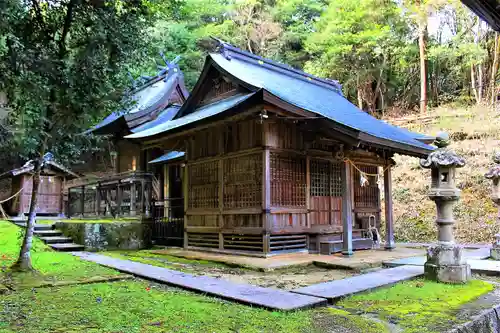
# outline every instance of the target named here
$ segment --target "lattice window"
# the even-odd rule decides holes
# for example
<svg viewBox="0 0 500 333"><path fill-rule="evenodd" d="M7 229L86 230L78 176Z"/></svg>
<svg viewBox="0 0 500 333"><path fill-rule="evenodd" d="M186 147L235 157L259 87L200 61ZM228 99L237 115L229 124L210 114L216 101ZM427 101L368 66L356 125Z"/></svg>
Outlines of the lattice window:
<svg viewBox="0 0 500 333"><path fill-rule="evenodd" d="M271 152L270 157L271 195L271 204L274 206L301 207L306 206L306 159L302 156L293 157L281 155Z"/></svg>
<svg viewBox="0 0 500 333"><path fill-rule="evenodd" d="M223 191L224 199L223 206L225 209L240 208L257 207L261 206L262 198L262 153L255 154L227 159L223 161L224 169L224 182Z"/></svg>
<svg viewBox="0 0 500 333"><path fill-rule="evenodd" d="M310 179L311 183L310 188L310 196L342 196L341 164L340 162L333 163L329 161L319 160L311 160L310 165Z"/></svg>
<svg viewBox="0 0 500 333"><path fill-rule="evenodd" d="M188 166L188 171L189 175L188 179L189 189L188 199L189 204L189 208L217 208L219 204L218 195L218 161L210 161L191 165Z"/></svg>
<svg viewBox="0 0 500 333"><path fill-rule="evenodd" d="M371 208L378 207L379 203L379 190L377 180L378 176L372 176L366 175L368 182L367 186L362 187L360 180L360 172L353 167L354 194L354 202L356 208ZM369 165L356 165L359 169L367 174L371 174L373 175L378 174L378 167Z"/></svg>

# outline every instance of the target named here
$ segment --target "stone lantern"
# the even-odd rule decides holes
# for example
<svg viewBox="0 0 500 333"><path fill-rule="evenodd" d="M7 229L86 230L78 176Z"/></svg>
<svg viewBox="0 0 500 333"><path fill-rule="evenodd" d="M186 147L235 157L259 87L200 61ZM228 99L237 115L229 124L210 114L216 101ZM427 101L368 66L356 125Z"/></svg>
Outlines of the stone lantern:
<svg viewBox="0 0 500 333"><path fill-rule="evenodd" d="M465 160L447 147L449 144L449 136L445 133L440 133L436 138L435 144L439 148L429 154L427 158L420 161L421 167L431 169L431 184L428 197L436 203L437 215L436 223L438 228L438 243L429 247L427 251L427 261L424 266L425 270L425 277L432 280L450 283L462 283L468 280L471 274L470 267L466 262L462 252L462 247L455 244L453 231L455 222L453 215L453 206L460 196L460 190L456 188L455 181L455 169L465 166Z"/></svg>
<svg viewBox="0 0 500 333"><path fill-rule="evenodd" d="M497 152L493 157L493 160L495 164L485 175L486 178L492 180L492 189L491 198L493 202L497 205L498 209L497 221L500 221L500 153ZM496 239L490 251L490 256L496 260L500 260L500 234L495 234Z"/></svg>

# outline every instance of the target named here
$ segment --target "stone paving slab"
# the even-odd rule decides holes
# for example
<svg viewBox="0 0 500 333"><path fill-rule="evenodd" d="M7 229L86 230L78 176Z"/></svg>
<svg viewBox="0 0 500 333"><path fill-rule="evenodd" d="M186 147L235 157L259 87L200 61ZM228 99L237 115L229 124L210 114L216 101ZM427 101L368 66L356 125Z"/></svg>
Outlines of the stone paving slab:
<svg viewBox="0 0 500 333"><path fill-rule="evenodd" d="M345 279L321 283L293 290L294 293L326 298L331 302L341 298L349 296L357 293L371 290L376 288L393 284L402 281L414 278L424 274L424 269L420 266L403 266L394 268L383 269L373 272Z"/></svg>
<svg viewBox="0 0 500 333"><path fill-rule="evenodd" d="M426 261L426 256L418 256L416 257L411 257L398 259L390 261L383 261L384 266L389 267L397 267L406 265L419 266L423 266ZM487 259L490 255L490 247L486 247L473 250L464 250L464 254L468 261L473 260L480 260Z"/></svg>
<svg viewBox="0 0 500 333"><path fill-rule="evenodd" d="M72 254L85 260L90 261L147 279L206 294L238 302L276 310L286 311L307 308L317 306L326 305L327 299L304 295L276 289L266 288L245 284L239 284L216 278L204 276L194 276L190 274L164 268L106 256L87 252L73 252Z"/></svg>

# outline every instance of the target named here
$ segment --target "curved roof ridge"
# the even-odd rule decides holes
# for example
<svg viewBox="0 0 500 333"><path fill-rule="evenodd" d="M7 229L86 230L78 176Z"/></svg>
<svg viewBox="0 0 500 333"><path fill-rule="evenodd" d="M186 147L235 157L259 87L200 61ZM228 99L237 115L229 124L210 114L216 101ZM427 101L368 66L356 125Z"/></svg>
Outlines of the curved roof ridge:
<svg viewBox="0 0 500 333"><path fill-rule="evenodd" d="M268 59L243 50L236 47L219 39L211 37L218 42L217 51L229 60L234 57L244 61L257 63L264 66L269 69L274 70L287 75L317 84L321 86L334 91L343 96L340 83L335 80L321 78L292 67L292 66Z"/></svg>

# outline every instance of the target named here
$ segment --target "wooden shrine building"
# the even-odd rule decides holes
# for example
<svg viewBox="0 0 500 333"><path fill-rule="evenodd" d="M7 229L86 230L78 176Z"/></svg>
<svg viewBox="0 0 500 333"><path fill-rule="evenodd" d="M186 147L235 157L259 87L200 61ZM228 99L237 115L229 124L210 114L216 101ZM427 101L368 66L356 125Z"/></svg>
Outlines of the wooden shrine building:
<svg viewBox="0 0 500 333"><path fill-rule="evenodd" d="M40 180L36 212L37 215L62 215L64 211L63 198L63 189L67 181L78 178L77 174L55 161L51 153L45 155L45 163L40 175ZM0 179L10 179L11 183L10 189L11 189L9 197L13 197L4 206L7 213L12 216L16 215L23 216L29 214L33 182L32 178L34 169L34 165L31 160L21 167L12 170L0 175Z"/></svg>
<svg viewBox="0 0 500 333"><path fill-rule="evenodd" d="M201 75L189 97L172 119L124 137L132 142L142 144L144 149L156 149L168 152L183 160L176 170L182 170L182 190L176 189L184 197L184 248L265 256L290 251L306 251L328 253L340 251L350 255L354 249L371 248L372 242L367 233L370 225L381 227L381 204L377 178L384 174L385 216L388 248L394 247L393 230L391 178L392 157L395 153L424 158L434 148L428 145L433 138L398 128L379 120L360 110L344 97L337 82L320 78L238 49L218 40L216 50L208 55Z"/></svg>
<svg viewBox="0 0 500 333"><path fill-rule="evenodd" d="M68 185L68 215L84 217L105 216L140 216L149 215L152 200L163 200L163 179L165 174L163 164L147 163L163 155L163 150L155 149L143 150L140 143L122 139L126 135L139 132L171 120L179 111L181 106L189 95L184 83L183 75L175 61L170 62L166 61L166 67L160 67L157 75L152 77L142 77L134 81L131 89L127 96L128 107L124 109L111 114L87 132L96 135L107 136L112 143L116 150L111 152L114 157L112 162L114 169L99 177L90 176L81 178Z"/></svg>

